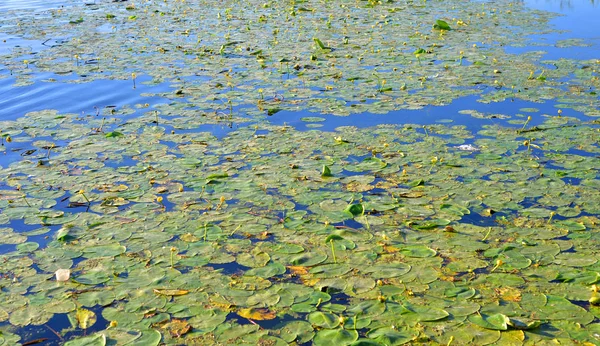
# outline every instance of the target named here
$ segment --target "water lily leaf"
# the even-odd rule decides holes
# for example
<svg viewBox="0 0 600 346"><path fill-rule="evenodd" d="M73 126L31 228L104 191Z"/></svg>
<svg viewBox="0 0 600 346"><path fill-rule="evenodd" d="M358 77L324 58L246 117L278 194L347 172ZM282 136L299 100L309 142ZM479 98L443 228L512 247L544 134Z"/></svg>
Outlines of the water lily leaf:
<svg viewBox="0 0 600 346"><path fill-rule="evenodd" d="M558 226L563 228L569 231L582 231L586 230L586 226L584 224L574 221L568 220L564 220L556 223Z"/></svg>
<svg viewBox="0 0 600 346"><path fill-rule="evenodd" d="M205 333L213 331L220 325L225 322L229 313L228 311L214 310L209 309L205 309L190 319L189 322L193 327L196 331Z"/></svg>
<svg viewBox="0 0 600 346"><path fill-rule="evenodd" d="M74 277L73 279L75 282L87 285L95 285L106 282L110 280L110 278L105 272L97 271L95 272L91 272Z"/></svg>
<svg viewBox="0 0 600 346"><path fill-rule="evenodd" d="M108 138L115 138L124 136L123 133L117 131L113 131L105 134L105 137Z"/></svg>
<svg viewBox="0 0 600 346"><path fill-rule="evenodd" d="M327 255L323 254L307 253L296 255L290 258L290 263L295 266L313 266L323 262L327 259Z"/></svg>
<svg viewBox="0 0 600 346"><path fill-rule="evenodd" d="M376 316L380 315L384 312L386 308L385 304L377 300L368 300L360 303L347 310L355 315L360 315L361 317Z"/></svg>
<svg viewBox="0 0 600 346"><path fill-rule="evenodd" d="M479 326L487 329L498 330L507 330L508 326L509 318L503 314L498 313L493 315L481 314L473 315L469 316L469 321Z"/></svg>
<svg viewBox="0 0 600 346"><path fill-rule="evenodd" d="M76 310L75 317L78 324L78 327L82 329L86 329L90 327L95 324L96 320L96 315L93 311L81 308L80 308Z"/></svg>
<svg viewBox="0 0 600 346"><path fill-rule="evenodd" d="M345 239L341 236L336 234L331 234L325 239L325 243L328 243L333 240L341 240Z"/></svg>
<svg viewBox="0 0 600 346"><path fill-rule="evenodd" d="M186 320L178 319L173 319L161 325L161 328L167 331L171 336L175 338L179 338L184 335L188 333L191 329L191 325Z"/></svg>
<svg viewBox="0 0 600 346"><path fill-rule="evenodd" d="M425 246L419 245L408 245L410 246L403 247L400 251L400 253L408 257L422 258L435 256L437 253L436 251Z"/></svg>
<svg viewBox="0 0 600 346"><path fill-rule="evenodd" d="M322 41L318 38L314 37L316 38L313 38L313 40L317 45L320 49L327 50L325 49L330 49L330 48L324 45Z"/></svg>
<svg viewBox="0 0 600 346"><path fill-rule="evenodd" d="M475 289L467 287L453 287L455 288L450 288L445 290L444 292L444 296L449 298L453 298L455 297L461 299L468 299L474 296L476 292Z"/></svg>
<svg viewBox="0 0 600 346"><path fill-rule="evenodd" d="M157 346L160 342L163 336L157 330L151 329L146 330L141 330L141 335L137 338L127 343L127 345L136 346L146 346L144 345L153 346Z"/></svg>
<svg viewBox="0 0 600 346"><path fill-rule="evenodd" d="M276 318L276 313L268 309L260 308L245 308L237 310L237 314L242 317L251 320L271 320Z"/></svg>
<svg viewBox="0 0 600 346"><path fill-rule="evenodd" d="M521 330L525 330L534 329L541 325L542 321L538 320L534 320L523 318L511 317L510 319L509 317L508 325L513 328Z"/></svg>
<svg viewBox="0 0 600 346"><path fill-rule="evenodd" d="M330 313L320 312L322 311L318 311L308 314L308 321L313 325L323 328L331 329L337 327L340 322L338 316Z"/></svg>
<svg viewBox="0 0 600 346"><path fill-rule="evenodd" d="M337 264L329 264L319 265L311 268L309 272L317 277L322 278L326 278L339 277L351 271L353 269L349 266L344 264L339 263Z"/></svg>
<svg viewBox="0 0 600 346"><path fill-rule="evenodd" d="M470 214L470 210L468 208L453 204L443 204L440 206L440 210L443 211L451 213L455 215L460 216L468 215Z"/></svg>
<svg viewBox="0 0 600 346"><path fill-rule="evenodd" d="M576 252L574 253L561 253L555 257L554 263L564 266L573 267L586 267L597 263L597 259L585 253L580 253Z"/></svg>
<svg viewBox="0 0 600 346"><path fill-rule="evenodd" d="M99 245L87 247L83 249L83 256L87 258L106 257L111 257L118 256L126 251L126 247L118 244L109 244L107 245Z"/></svg>
<svg viewBox="0 0 600 346"><path fill-rule="evenodd" d="M94 334L94 335L82 337L72 340L67 341L64 345L67 346L105 346L107 340L105 335L103 334Z"/></svg>
<svg viewBox="0 0 600 346"><path fill-rule="evenodd" d="M416 338L418 334L416 331L413 331L388 327L383 327L368 332L366 337L373 339L381 344L386 345L400 345L405 344L410 342Z"/></svg>
<svg viewBox="0 0 600 346"><path fill-rule="evenodd" d="M361 270L366 273L370 273L376 278L389 278L398 277L403 275L407 273L411 270L411 266L407 264L403 263L394 263L396 264L384 265L378 265L370 266Z"/></svg>
<svg viewBox="0 0 600 346"><path fill-rule="evenodd" d="M329 167L325 165L323 165L322 170L321 176L324 177L331 177L333 176L331 171Z"/></svg>
<svg viewBox="0 0 600 346"><path fill-rule="evenodd" d="M314 336L314 330L312 326L309 322L303 321L293 321L285 324L281 329L281 333L280 337L287 342L291 343L295 341L299 344L305 343L311 340Z"/></svg>
<svg viewBox="0 0 600 346"><path fill-rule="evenodd" d="M9 316L8 312L5 310L1 308L0 309L0 322L4 322L4 321L8 320Z"/></svg>
<svg viewBox="0 0 600 346"><path fill-rule="evenodd" d="M47 322L54 315L51 312L43 310L38 307L29 305L15 310L11 312L9 320L12 325L22 326L33 325L41 325Z"/></svg>
<svg viewBox="0 0 600 346"><path fill-rule="evenodd" d="M431 229L443 226L445 226L451 223L451 221L446 219L434 219L432 220L428 220L421 222L414 223L412 226L416 229L424 230Z"/></svg>
<svg viewBox="0 0 600 346"><path fill-rule="evenodd" d="M68 227L62 227L57 231L55 236L57 240L61 241L65 241L69 235L69 232L70 228Z"/></svg>
<svg viewBox="0 0 600 346"><path fill-rule="evenodd" d="M269 278L286 273L286 267L281 264L276 262L274 263L270 263L263 267L253 268L245 272L246 273L243 275L256 276L263 278Z"/></svg>
<svg viewBox="0 0 600 346"><path fill-rule="evenodd" d="M380 346L383 344L374 340L366 339L358 339L358 340L349 345L354 346Z"/></svg>
<svg viewBox="0 0 600 346"><path fill-rule="evenodd" d="M426 52L426 50L422 48L419 48L412 53L416 56L422 55L420 54L425 54Z"/></svg>
<svg viewBox="0 0 600 346"><path fill-rule="evenodd" d="M180 296L188 294L189 292L188 290L174 289L153 289L153 291L155 294L167 296Z"/></svg>
<svg viewBox="0 0 600 346"><path fill-rule="evenodd" d="M110 344L127 345L131 345L133 341L139 339L142 333L136 330L132 330L116 327L112 327L101 332L107 336L108 342Z"/></svg>
<svg viewBox="0 0 600 346"><path fill-rule="evenodd" d="M442 20L436 20L436 22L433 26L434 29L441 30L451 30L451 28L448 23Z"/></svg>
<svg viewBox="0 0 600 346"><path fill-rule="evenodd" d="M423 186L425 183L426 182L422 179L416 179L418 180L413 180L407 183L406 185L412 188L420 186Z"/></svg>
<svg viewBox="0 0 600 346"><path fill-rule="evenodd" d="M364 211L364 206L361 204L349 204L344 210L345 212L350 214L353 217L364 214L365 209Z"/></svg>
<svg viewBox="0 0 600 346"><path fill-rule="evenodd" d="M116 298L114 292L107 290L94 290L90 291L84 292L77 296L77 302L83 306L92 307L97 305L104 306L110 305Z"/></svg>
<svg viewBox="0 0 600 346"><path fill-rule="evenodd" d="M39 244L35 242L24 242L26 243L18 244L16 247L19 252L29 253L33 252L39 248Z"/></svg>
<svg viewBox="0 0 600 346"><path fill-rule="evenodd" d="M358 332L355 330L348 330L341 328L336 329L324 329L318 332L315 336L313 340L313 345L348 345L352 343L358 339Z"/></svg>
<svg viewBox="0 0 600 346"><path fill-rule="evenodd" d="M411 304L404 304L403 308L417 315L419 321L435 321L440 320L445 318L450 315L444 310L432 307L422 306Z"/></svg>

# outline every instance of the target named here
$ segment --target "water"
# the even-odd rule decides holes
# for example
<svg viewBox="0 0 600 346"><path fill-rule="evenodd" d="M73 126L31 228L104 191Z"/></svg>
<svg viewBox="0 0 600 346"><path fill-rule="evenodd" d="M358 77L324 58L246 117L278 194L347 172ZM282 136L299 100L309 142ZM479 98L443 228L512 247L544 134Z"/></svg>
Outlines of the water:
<svg viewBox="0 0 600 346"><path fill-rule="evenodd" d="M56 8L60 8L71 4L69 1L61 0L24 0L26 1L18 0L3 0L0 4L0 11L4 12L14 10L23 10L38 11ZM79 3L83 3L83 1L78 1Z"/></svg>
<svg viewBox="0 0 600 346"><path fill-rule="evenodd" d="M16 81L5 66L0 61L0 75L7 77L0 79L0 121L17 119L29 112L47 109L55 109L62 113L95 114L96 110L109 106L122 107L127 105L167 103L171 100L149 95L173 91L169 83L147 85L143 77L138 79L137 88L133 88L130 80L100 80L84 83L72 83L78 76L37 75L33 84L25 86L14 86ZM597 29L600 16L600 3L585 0L557 1L527 0L524 4L534 9L556 12L561 15L550 22L560 33L533 35L530 39L544 46L518 47L506 47L507 52L517 54L530 51L545 50L544 59L572 58L577 59L600 59L600 34ZM381 124L403 124L407 123L423 125L444 121L473 128L489 124L502 123L501 119L476 119L458 112L465 109L474 109L486 114L504 113L513 117L517 116L526 117L520 109L529 107L539 109L539 114L556 114L555 102L549 101L543 104L517 100L510 100L488 104L477 102L479 95L460 98L445 106L428 106L420 110L403 110L382 114L358 114L345 117L328 116L317 130L331 131L340 126L351 126L366 127ZM43 11L68 6L84 6L94 0L76 1L54 0L5 0L0 3L0 16L15 10ZM0 27L0 55L18 47L29 49L33 54L47 48L46 43L13 36L2 33ZM271 123L279 125L288 124L300 130L311 130L301 118L320 115L304 111L300 112L282 111L268 118ZM29 331L33 338L47 338L58 343L54 334L41 327L33 327ZM211 131L220 137L230 130L222 125L206 125L194 131ZM69 324L64 315L58 315L48 324L57 329ZM561 42L571 39L581 39L588 47L561 47ZM0 156L0 167L20 157L15 155ZM13 251L15 246L0 246L0 254ZM581 112L569 111L569 116L585 118ZM100 320L95 327L101 329L108 321ZM471 223L480 223L481 219L471 215ZM139 110L130 116L140 115L148 110ZM529 125L534 126L541 117L536 117ZM55 78L55 82L48 82L48 78ZM233 268L225 264L224 270ZM39 241L34 238L29 241ZM265 322L266 327L271 322Z"/></svg>
<svg viewBox="0 0 600 346"><path fill-rule="evenodd" d="M162 84L155 86L145 85L145 78L139 78L134 90L130 80L100 80L84 83L48 82L43 81L44 77L38 78L34 84L26 86L14 87L14 78L0 79L0 119L11 120L24 116L27 112L49 109L56 109L63 113L96 114L96 108L101 109L108 106L120 106L150 103L154 104L169 101L158 97L141 96L142 94L163 92L169 89L168 84Z"/></svg>
<svg viewBox="0 0 600 346"><path fill-rule="evenodd" d="M141 93L156 93L172 91L168 83L150 87L143 85L143 79L138 80L138 88L132 89L130 81L116 80L102 80L84 83L68 83L68 78L52 75L44 75L36 77L33 85L14 87L15 79L10 77L10 72L0 64L0 73L9 78L0 78L0 119L13 120L22 116L28 112L46 109L56 109L60 112L89 113L95 113L95 107L101 108L109 105L120 106L157 102L160 98L144 97ZM600 17L600 4L591 0L556 1L552 0L526 0L524 4L533 9L555 12L560 15L552 20L550 24L562 32L557 33L532 36L534 42L542 43L546 46L518 47L506 47L507 52L515 54L542 50L547 52L543 59L575 58L580 59L591 59L600 58L600 35L597 29L597 22ZM361 127L382 124L392 124L413 123L422 124L433 123L442 119L449 119L455 123L480 126L482 122L457 112L464 109L475 109L484 113L495 113L499 107L497 103L489 105L476 102L477 96L469 96L458 99L446 106L428 106L424 110L410 111L395 111L384 115L374 114L363 114L346 117L329 116L321 129L330 131L339 126L353 125ZM69 6L87 6L95 1L35 0L23 1L7 0L0 3L0 11L22 10L41 11ZM24 47L31 50L32 55L53 43L29 40L4 34L0 31L0 54L16 47ZM542 114L555 114L555 110L551 102L542 105L521 101L506 100L500 104L504 114L515 115L522 107L534 107L542 109ZM303 129L308 129L300 118L315 115L308 112L281 112L270 118L273 124L287 124ZM590 46L582 47L556 47L557 43L570 39L581 39ZM56 78L59 82L46 82L46 78ZM572 112L571 116L580 116L580 112ZM485 124L498 121L493 119L483 122ZM78 76L68 76L72 79ZM214 128L222 131L221 127Z"/></svg>
<svg viewBox="0 0 600 346"><path fill-rule="evenodd" d="M600 34L597 29L598 21L600 17L600 2L592 0L526 0L524 4L533 9L547 11L560 14L549 23L555 28L562 32L549 34L533 35L531 38L536 42L545 44L540 47L509 47L505 50L510 53L519 54L531 51L542 50L548 52L544 55L544 59L549 59L553 60L562 58L581 59L595 59L600 58L598 52L600 48ZM560 41L579 39L588 46L582 47L576 46L560 47Z"/></svg>

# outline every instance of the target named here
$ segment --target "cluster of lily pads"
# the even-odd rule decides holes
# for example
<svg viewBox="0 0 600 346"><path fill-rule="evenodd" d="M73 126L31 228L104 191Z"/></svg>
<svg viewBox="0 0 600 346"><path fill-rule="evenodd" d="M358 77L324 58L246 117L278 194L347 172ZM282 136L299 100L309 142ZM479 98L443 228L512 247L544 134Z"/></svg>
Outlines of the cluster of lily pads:
<svg viewBox="0 0 600 346"><path fill-rule="evenodd" d="M599 104L595 91L598 87L597 60L581 61L563 59L543 62L543 45L532 36L558 32L547 23L555 14L527 9L521 2L455 2L443 3L404 1L317 2L295 1L282 3L277 1L249 2L226 1L217 7L211 2L170 1L159 3L153 1L115 2L103 1L33 13L17 11L0 19L0 23L6 35L42 41L46 49L35 52L23 45L2 56L3 70L16 78L15 85L31 85L39 73L51 73L45 81L66 80L73 83L110 79L131 79L134 87L137 79L144 77L149 84L169 83L174 89L164 95L175 100L185 99L197 109L209 112L226 110L232 106L253 104L247 111L251 115L271 115L281 110L310 110L318 113L345 115L365 112L384 113L399 109L418 109L428 105L444 105L461 96L478 94L483 103L515 98L539 102L550 99L557 99L563 108L573 108L597 117ZM528 45L540 46L540 50L517 55L505 52L505 47L519 47ZM563 40L556 47L580 46L583 42Z"/></svg>
<svg viewBox="0 0 600 346"><path fill-rule="evenodd" d="M363 129L343 127L332 133L313 130L301 132L286 126L241 127L220 139L207 132L178 133L140 118L122 121L111 131L97 132L95 115L83 121L76 115L43 110L1 125L14 139L6 148L28 154L2 169L2 291L3 340L8 343L19 341L18 328L49 323L55 315L67 314L72 324L61 335L98 327L95 333L67 342L72 345L93 344L224 343L286 343L389 344L437 342L443 344L535 343L551 340L597 342L597 319L600 309L593 305L600 275L596 255L599 187L596 178L599 133L596 124L556 115L537 127L489 126L474 134L461 126L383 126ZM70 281L55 281L54 274L58 269L71 269Z"/></svg>
<svg viewBox="0 0 600 346"><path fill-rule="evenodd" d="M21 47L4 56L0 77L15 78L15 87L35 83L40 73L53 76L43 82L84 83L92 80L131 79L131 90L143 90L144 84L170 82L169 103L105 107L75 115L47 109L0 122L3 158L0 176L0 345L47 341L48 335L65 345L264 344L396 345L410 343L455 345L573 343L600 343L598 280L600 268L597 257L600 187L598 181L599 123L568 116L572 108L592 117L598 112L596 61L544 61L538 52L516 56L505 53L501 45L527 44L527 36L544 29L551 14L528 10L518 3L444 2L310 2L220 3L178 1L98 2L34 13L16 12L14 18L0 19L4 31L11 35L50 42L46 49L34 53ZM282 110L344 115L366 112L380 113L448 103L461 95L480 94L482 103L517 98L538 102L556 98L562 111L546 115L536 109L521 109L526 115L494 114L492 122L475 129L449 124L340 127L334 131L300 130L267 121ZM199 129L209 123L232 127L223 137ZM492 118L475 110L464 110L475 118ZM314 128L325 118L304 117Z"/></svg>

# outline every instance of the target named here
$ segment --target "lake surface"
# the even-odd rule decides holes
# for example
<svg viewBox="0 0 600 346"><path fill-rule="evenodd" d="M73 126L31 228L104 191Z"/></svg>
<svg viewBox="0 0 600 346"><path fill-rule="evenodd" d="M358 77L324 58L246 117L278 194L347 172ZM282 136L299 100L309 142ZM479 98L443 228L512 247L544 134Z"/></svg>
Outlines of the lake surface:
<svg viewBox="0 0 600 346"><path fill-rule="evenodd" d="M598 70L600 66L599 4L594 1L376 2L225 2L219 6L199 1L144 3L101 1L6 1L0 3L0 297L0 346L22 343L85 345L229 344L299 344L380 345L413 343L454 345L576 343L599 344L598 248L600 215ZM54 276L58 269L70 269L70 280L58 282Z"/></svg>

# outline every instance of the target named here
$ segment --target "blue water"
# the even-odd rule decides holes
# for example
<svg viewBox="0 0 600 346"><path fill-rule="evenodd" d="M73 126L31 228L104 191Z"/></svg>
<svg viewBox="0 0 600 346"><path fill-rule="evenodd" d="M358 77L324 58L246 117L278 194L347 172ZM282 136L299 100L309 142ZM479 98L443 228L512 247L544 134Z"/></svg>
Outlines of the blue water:
<svg viewBox="0 0 600 346"><path fill-rule="evenodd" d="M560 15L550 21L551 26L561 32L557 33L534 35L530 37L534 42L544 44L543 46L523 47L507 47L506 51L510 53L519 54L531 51L547 51L542 59L554 60L562 58L587 60L585 59L600 59L600 32L597 27L600 22L600 3L593 0L527 0L523 2L530 8L537 10L547 11L559 14ZM555 46L562 40L579 39L584 43L590 46L584 47L575 46L563 47Z"/></svg>
<svg viewBox="0 0 600 346"><path fill-rule="evenodd" d="M9 71L0 63L0 74L9 78L0 78L0 120L13 120L22 116L28 112L45 109L56 109L60 112L69 112L83 114L94 114L96 107L135 105L147 103L168 102L159 98L143 97L141 93L158 93L172 90L168 83L155 86L144 85L140 79L136 89L131 88L130 81L108 80L96 81L78 84L67 82L68 76L61 79L59 76L38 76L32 85L15 87ZM534 43L541 43L545 46L517 47L505 47L507 52L516 54L532 51L547 51L543 59L573 58L578 59L600 59L600 33L597 26L600 21L600 4L591 0L525 0L525 4L532 9L550 11L560 14L549 23L560 33L533 35L531 38ZM540 104L508 100L498 104L488 105L476 102L477 97L469 96L458 99L446 106L429 106L422 110L410 111L396 111L384 115L376 114L364 114L345 117L327 116L321 130L332 130L339 126L352 125L362 127L380 124L399 124L410 123L421 124L434 123L442 119L450 119L455 123L478 126L499 121L497 119L485 120L477 120L467 115L457 114L458 110L473 109L486 113L498 113L497 109L502 109L502 113L513 116L523 107L541 108L541 113L555 114L556 110L552 103ZM72 5L80 6L93 3L94 0L77 1L61 0L2 0L0 4L0 13L8 13L12 10L25 9L36 11L59 8ZM29 40L4 34L0 27L0 54L16 47L25 47L34 54L52 43ZM307 130L306 124L299 118L316 115L308 112L281 112L270 118L273 124L286 124ZM556 47L557 42L567 39L582 39L589 47ZM216 125L214 129L222 136L228 129ZM43 80L52 77L60 82L48 82ZM570 116L581 116L576 112L571 112Z"/></svg>

